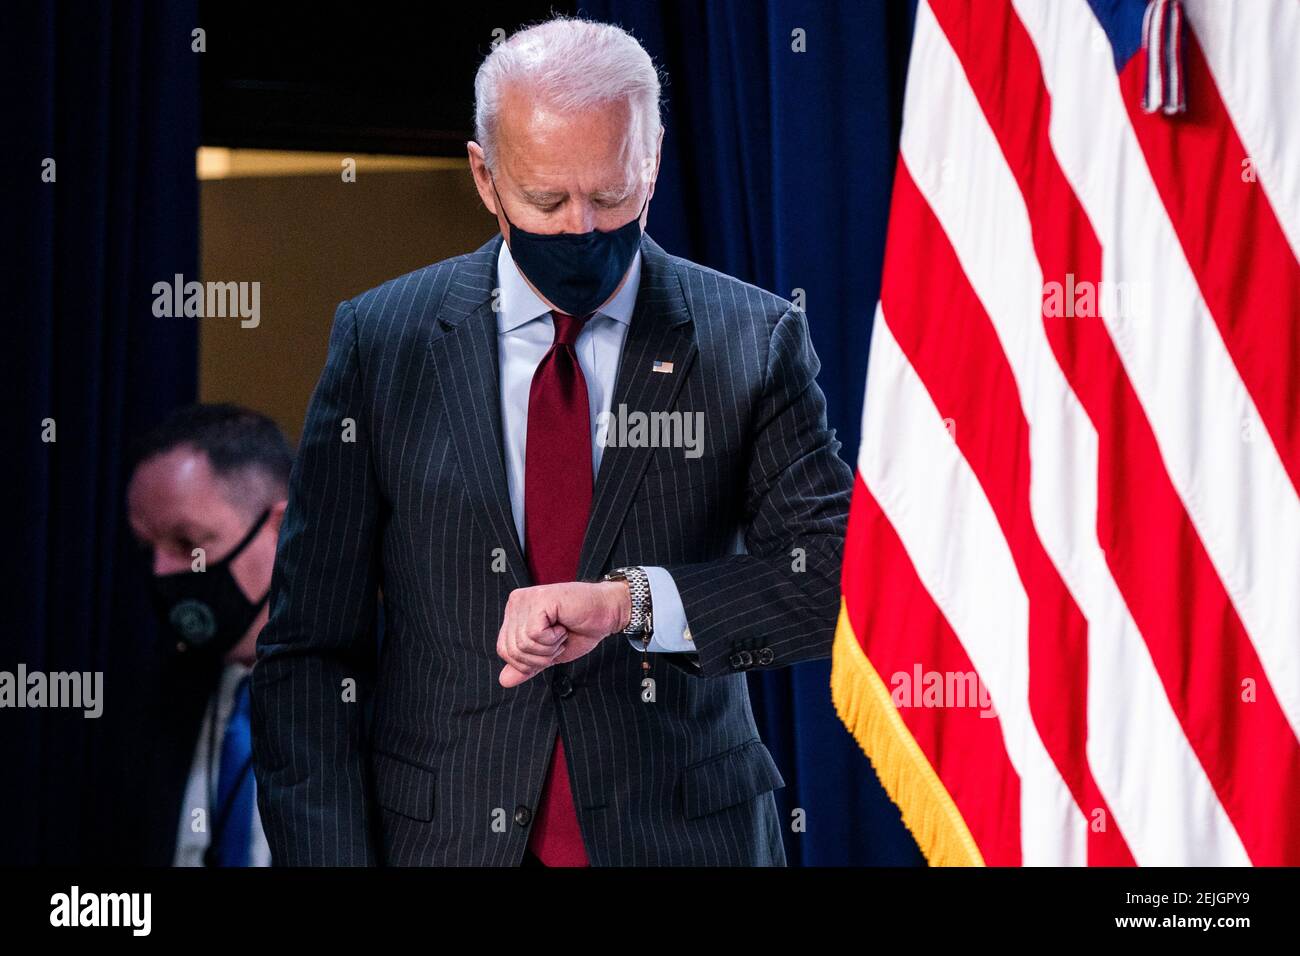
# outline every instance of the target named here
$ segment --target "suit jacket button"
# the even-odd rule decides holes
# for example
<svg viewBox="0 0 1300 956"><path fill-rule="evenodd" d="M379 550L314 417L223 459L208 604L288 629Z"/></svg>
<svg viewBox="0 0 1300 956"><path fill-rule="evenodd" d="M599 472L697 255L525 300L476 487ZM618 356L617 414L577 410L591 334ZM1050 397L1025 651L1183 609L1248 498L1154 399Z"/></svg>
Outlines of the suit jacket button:
<svg viewBox="0 0 1300 956"><path fill-rule="evenodd" d="M569 698L574 692L573 684L570 678L567 674L562 674L555 679L553 686L555 693L561 698Z"/></svg>
<svg viewBox="0 0 1300 956"><path fill-rule="evenodd" d="M758 652L758 663L762 666L770 665L774 660L774 653L771 648L764 647Z"/></svg>
<svg viewBox="0 0 1300 956"><path fill-rule="evenodd" d="M516 808L514 815L514 822L521 827L526 827L531 819L531 811L527 806L521 805Z"/></svg>
<svg viewBox="0 0 1300 956"><path fill-rule="evenodd" d="M741 670L749 668L753 663L753 654L748 650L742 650L731 655L730 660L733 669Z"/></svg>

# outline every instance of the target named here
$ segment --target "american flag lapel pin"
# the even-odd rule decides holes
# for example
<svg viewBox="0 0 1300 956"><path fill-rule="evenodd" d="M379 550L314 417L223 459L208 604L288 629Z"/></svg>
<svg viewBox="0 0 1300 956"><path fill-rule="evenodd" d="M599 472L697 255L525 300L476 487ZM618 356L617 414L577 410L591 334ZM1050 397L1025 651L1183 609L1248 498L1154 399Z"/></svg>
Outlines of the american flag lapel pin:
<svg viewBox="0 0 1300 956"><path fill-rule="evenodd" d="M654 360L651 371L666 374L672 374L674 370L674 363L670 361Z"/></svg>

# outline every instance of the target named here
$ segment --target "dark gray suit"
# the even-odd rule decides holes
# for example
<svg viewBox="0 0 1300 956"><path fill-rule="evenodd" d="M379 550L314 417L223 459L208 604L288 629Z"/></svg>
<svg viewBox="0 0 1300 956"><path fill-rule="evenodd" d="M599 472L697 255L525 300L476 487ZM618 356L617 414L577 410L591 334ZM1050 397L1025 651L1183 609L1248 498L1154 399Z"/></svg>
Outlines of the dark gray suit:
<svg viewBox="0 0 1300 956"><path fill-rule="evenodd" d="M580 562L581 581L623 565L663 565L675 578L698 653L652 655L657 701L641 702L641 657L623 636L606 639L591 653L509 690L499 686L496 641L508 593L531 583L512 519L503 462L493 293L499 234L475 252L422 268L339 305L326 365L311 401L279 541L268 624L260 636L251 692L259 809L276 864L516 865L521 861L557 729L563 737L584 842L592 865L784 865L785 859L773 788L785 786L751 715L745 672L828 656L839 603L839 572L852 478L827 423L805 316L775 295L675 256L643 235L641 284L618 372L613 409L704 412L704 455L688 459L680 448L605 448ZM381 589L386 629L378 655L373 624ZM655 359L673 363L672 374L650 371ZM371 726L362 719L365 702L374 704ZM748 553L734 553L739 528Z"/></svg>

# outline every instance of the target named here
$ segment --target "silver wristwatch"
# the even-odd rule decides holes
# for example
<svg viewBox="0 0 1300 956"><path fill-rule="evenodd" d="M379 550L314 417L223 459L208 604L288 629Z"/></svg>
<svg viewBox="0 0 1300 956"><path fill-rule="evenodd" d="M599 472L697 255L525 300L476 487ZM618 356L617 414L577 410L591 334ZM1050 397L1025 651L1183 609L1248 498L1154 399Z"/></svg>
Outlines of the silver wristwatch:
<svg viewBox="0 0 1300 956"><path fill-rule="evenodd" d="M623 581L627 583L631 597L631 611L629 624L620 633L626 636L641 636L647 643L653 632L653 619L651 593L648 577L643 568L635 566L613 569L604 576L605 581Z"/></svg>

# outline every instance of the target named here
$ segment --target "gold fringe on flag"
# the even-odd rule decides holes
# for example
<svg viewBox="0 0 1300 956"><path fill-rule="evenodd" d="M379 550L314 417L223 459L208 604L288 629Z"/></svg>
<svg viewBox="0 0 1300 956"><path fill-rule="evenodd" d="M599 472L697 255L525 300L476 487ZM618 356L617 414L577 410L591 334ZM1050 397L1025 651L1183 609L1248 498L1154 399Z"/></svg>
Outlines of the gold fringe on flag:
<svg viewBox="0 0 1300 956"><path fill-rule="evenodd" d="M931 866L984 866L984 859L956 805L896 709L888 689L854 635L843 599L832 652L831 692L836 711L867 756L890 798L900 809L903 820Z"/></svg>

